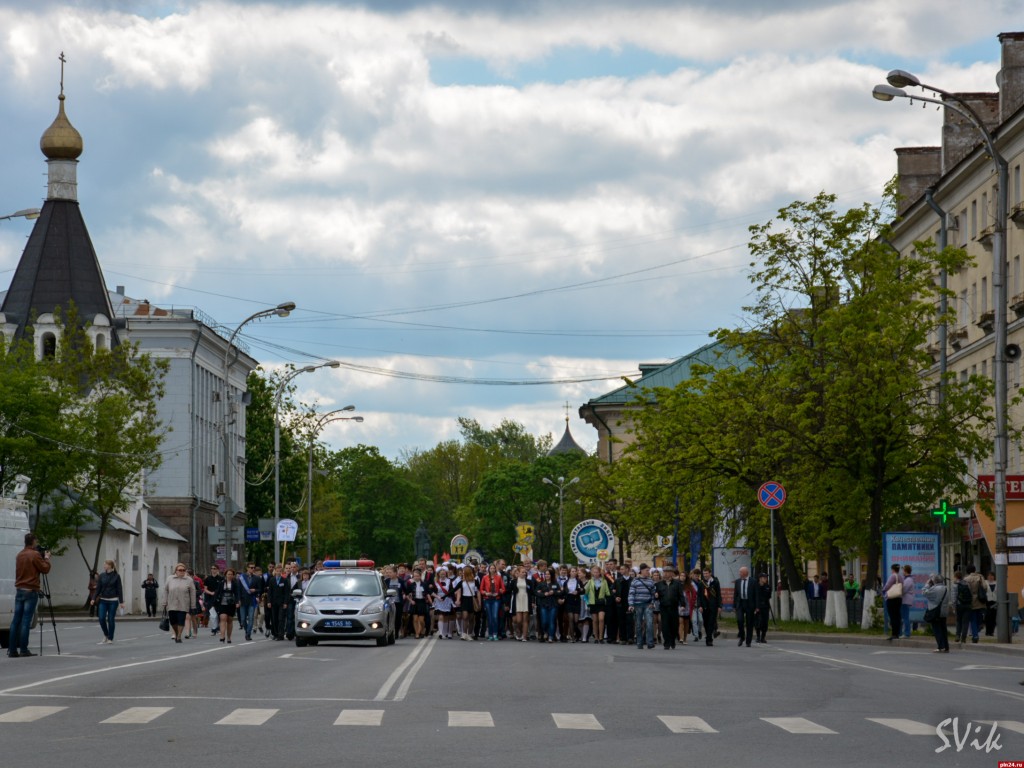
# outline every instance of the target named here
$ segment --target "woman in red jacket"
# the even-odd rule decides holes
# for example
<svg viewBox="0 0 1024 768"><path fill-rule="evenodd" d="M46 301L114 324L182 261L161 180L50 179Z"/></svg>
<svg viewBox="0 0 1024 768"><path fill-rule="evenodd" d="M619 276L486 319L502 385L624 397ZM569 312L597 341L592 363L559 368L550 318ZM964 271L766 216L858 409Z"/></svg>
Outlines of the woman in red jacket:
<svg viewBox="0 0 1024 768"><path fill-rule="evenodd" d="M482 579L480 589L487 618L487 625L488 639L495 642L498 638L499 624L499 614L502 603L502 597L506 590L504 581L493 563L488 566L486 575Z"/></svg>

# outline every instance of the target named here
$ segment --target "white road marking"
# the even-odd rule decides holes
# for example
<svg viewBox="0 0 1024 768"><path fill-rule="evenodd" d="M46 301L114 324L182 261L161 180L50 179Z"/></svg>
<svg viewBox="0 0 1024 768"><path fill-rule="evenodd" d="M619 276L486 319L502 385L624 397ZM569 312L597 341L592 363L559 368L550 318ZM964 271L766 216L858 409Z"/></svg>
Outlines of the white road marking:
<svg viewBox="0 0 1024 768"><path fill-rule="evenodd" d="M1018 666L999 666L977 665L967 665L955 668L958 671L985 670L999 670L1020 671L1024 671L1024 667Z"/></svg>
<svg viewBox="0 0 1024 768"><path fill-rule="evenodd" d="M1018 693L1001 689L923 674L887 669L846 659L837 658L791 648L777 648L780 652L798 655L817 660L826 660L853 667L887 674L897 677L904 677L932 682L940 684L986 692L1020 701L1024 700L1024 693Z"/></svg>
<svg viewBox="0 0 1024 768"><path fill-rule="evenodd" d="M428 645L432 644L436 640L432 639L425 642L419 642L406 658L392 673L381 687L374 699L376 701L381 701L386 700L392 688L405 671L415 660L417 656L425 651Z"/></svg>
<svg viewBox="0 0 1024 768"><path fill-rule="evenodd" d="M556 725L560 729L605 730L599 722L593 714L584 714L552 713L552 717Z"/></svg>
<svg viewBox="0 0 1024 768"><path fill-rule="evenodd" d="M976 721L990 726L993 722L996 722L998 729L1002 730L1003 729L1022 734L1024 734L1024 722L997 720L999 721Z"/></svg>
<svg viewBox="0 0 1024 768"><path fill-rule="evenodd" d="M110 724L141 724L148 723L167 712L171 711L172 707L132 707L100 722Z"/></svg>
<svg viewBox="0 0 1024 768"><path fill-rule="evenodd" d="M466 711L448 711L448 727L494 727L494 723L490 712Z"/></svg>
<svg viewBox="0 0 1024 768"><path fill-rule="evenodd" d="M436 643L436 639L427 640L427 647L421 654L406 676L394 697L393 701L403 701L407 694L417 673L421 669Z"/></svg>
<svg viewBox="0 0 1024 768"><path fill-rule="evenodd" d="M220 647L154 659L123 664L59 676L0 690L0 695L5 695L36 687L48 685L54 683L77 678L153 664L179 660L224 650L224 646Z"/></svg>
<svg viewBox="0 0 1024 768"><path fill-rule="evenodd" d="M797 734L836 734L837 732L801 717L779 717L777 718L761 718L763 721L776 726L790 733Z"/></svg>
<svg viewBox="0 0 1024 768"><path fill-rule="evenodd" d="M285 658L283 659L292 658L294 654L290 653L280 654L279 658Z"/></svg>
<svg viewBox="0 0 1024 768"><path fill-rule="evenodd" d="M662 721L671 732L676 733L719 733L713 728L705 721L702 718L690 716L658 716L658 719Z"/></svg>
<svg viewBox="0 0 1024 768"><path fill-rule="evenodd" d="M354 709L346 709L341 712L333 725L368 726L381 726L384 710Z"/></svg>
<svg viewBox="0 0 1024 768"><path fill-rule="evenodd" d="M0 722L9 723L20 723L33 722L66 709L66 707L60 706L26 706L0 715Z"/></svg>
<svg viewBox="0 0 1024 768"><path fill-rule="evenodd" d="M279 711L278 709L268 709L240 708L233 711L223 718L215 723L217 725L262 725Z"/></svg>
<svg viewBox="0 0 1024 768"><path fill-rule="evenodd" d="M936 729L935 725L930 725L916 721L902 718L866 718L868 720L893 729L909 735L915 735L936 736Z"/></svg>

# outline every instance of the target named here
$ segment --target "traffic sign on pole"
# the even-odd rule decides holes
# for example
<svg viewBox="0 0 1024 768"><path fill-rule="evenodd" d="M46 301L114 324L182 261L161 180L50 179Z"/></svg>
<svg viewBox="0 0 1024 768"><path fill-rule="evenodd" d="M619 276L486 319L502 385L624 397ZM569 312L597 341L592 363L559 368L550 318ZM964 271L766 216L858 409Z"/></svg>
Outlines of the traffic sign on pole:
<svg viewBox="0 0 1024 768"><path fill-rule="evenodd" d="M786 498L786 492L782 484L776 481L769 481L762 484L758 490L758 500L761 505L766 508L772 510L780 508L785 502Z"/></svg>

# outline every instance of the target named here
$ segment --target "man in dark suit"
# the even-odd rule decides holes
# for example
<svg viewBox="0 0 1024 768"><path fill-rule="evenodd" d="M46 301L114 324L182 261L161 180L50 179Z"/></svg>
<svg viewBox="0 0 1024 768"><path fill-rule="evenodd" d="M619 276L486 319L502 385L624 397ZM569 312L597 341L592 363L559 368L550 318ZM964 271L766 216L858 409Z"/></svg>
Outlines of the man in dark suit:
<svg viewBox="0 0 1024 768"><path fill-rule="evenodd" d="M738 645L742 646L745 642L747 647L751 647L753 633L756 603L756 582L750 575L749 569L745 566L740 568L739 577L734 583L734 592L733 599L738 628Z"/></svg>
<svg viewBox="0 0 1024 768"><path fill-rule="evenodd" d="M761 644L766 643L766 636L771 608L772 591L768 581L768 574L763 572L759 574L757 587L755 591L756 597L755 606L757 643Z"/></svg>
<svg viewBox="0 0 1024 768"><path fill-rule="evenodd" d="M703 571L703 581L700 587L700 598L706 635L706 645L712 646L714 638L719 634L717 627L718 616L722 605L721 585L718 579L714 576L709 568L705 567Z"/></svg>

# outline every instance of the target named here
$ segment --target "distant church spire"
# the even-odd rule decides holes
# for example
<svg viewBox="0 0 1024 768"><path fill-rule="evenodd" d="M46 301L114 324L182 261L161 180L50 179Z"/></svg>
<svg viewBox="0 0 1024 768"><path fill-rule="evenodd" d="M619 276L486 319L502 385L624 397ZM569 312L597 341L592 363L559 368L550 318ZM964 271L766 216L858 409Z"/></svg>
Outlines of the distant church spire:
<svg viewBox="0 0 1024 768"><path fill-rule="evenodd" d="M548 453L549 456L559 454L575 452L586 453L584 449L578 445L572 436L569 427L569 413L570 407L567 400L564 407L566 412L565 419L565 430L561 440Z"/></svg>
<svg viewBox="0 0 1024 768"><path fill-rule="evenodd" d="M83 153L84 145L81 135L70 122L65 113L64 76L65 55L62 51L59 59L61 63L61 71L58 116L40 137L40 148L48 162L48 190L47 199L60 200L77 200L77 158Z"/></svg>

